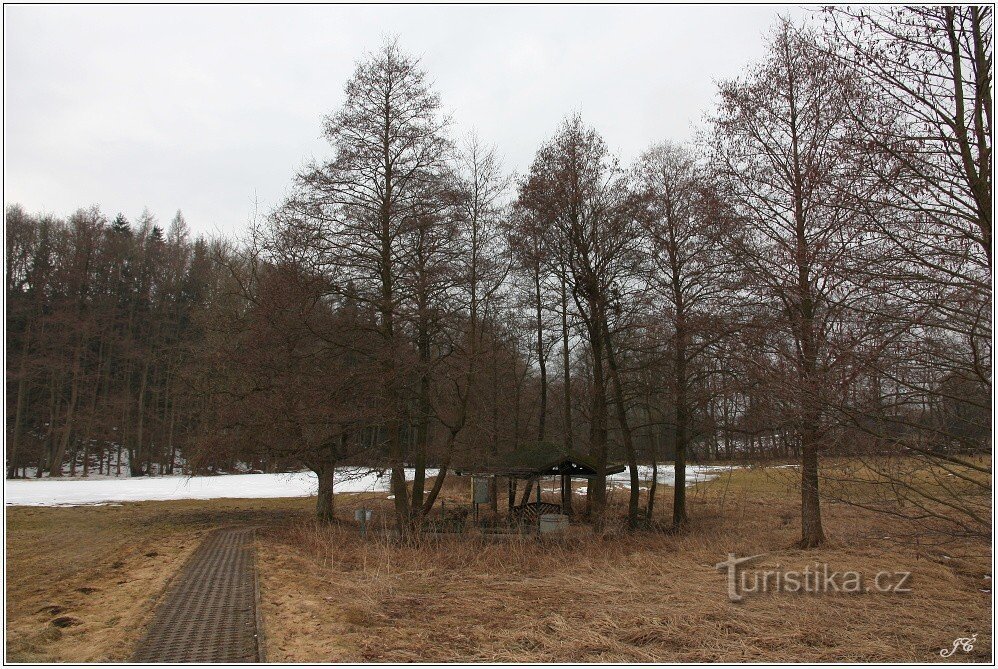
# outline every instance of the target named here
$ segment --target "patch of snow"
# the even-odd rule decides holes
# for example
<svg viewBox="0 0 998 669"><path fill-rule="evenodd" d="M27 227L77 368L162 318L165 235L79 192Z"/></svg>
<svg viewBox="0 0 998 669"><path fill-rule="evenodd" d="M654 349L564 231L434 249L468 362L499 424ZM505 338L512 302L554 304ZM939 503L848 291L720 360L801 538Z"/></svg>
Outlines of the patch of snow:
<svg viewBox="0 0 998 669"><path fill-rule="evenodd" d="M717 478L721 474L736 468L730 465L686 465L686 486L688 487ZM675 469L673 464L659 465L657 469L657 480L660 485L675 486ZM608 477L611 486L630 488L630 473L626 470ZM649 465L638 465L639 481L648 482L652 480L653 468Z"/></svg>
<svg viewBox="0 0 998 669"><path fill-rule="evenodd" d="M214 476L180 477L176 476L98 479L57 478L4 480L4 505L28 506L85 505L113 502L192 499L307 497L316 494L318 488L317 477L312 471L290 473L224 475ZM362 468L345 468L337 471L334 489L337 493L377 492L389 490L389 475ZM426 477L435 476L439 470L427 468ZM412 476L413 470L406 469L407 478Z"/></svg>
<svg viewBox="0 0 998 669"><path fill-rule="evenodd" d="M726 465L686 465L686 488L716 478L725 472L739 468L738 466ZM657 469L657 480L660 485L675 486L675 476L674 465L668 465L659 465ZM629 471L625 471L608 477L608 488L630 489L630 478ZM639 481L646 484L651 481L653 469L650 465L638 465ZM587 494L587 485L573 487L573 493L583 495ZM641 490L649 489L642 485Z"/></svg>
<svg viewBox="0 0 998 669"><path fill-rule="evenodd" d="M315 494L318 488L316 475L309 471L291 473L269 474L237 474L212 476L112 477L20 479L4 481L4 500L6 505L27 506L70 506L158 500L239 498L270 498L307 497ZM389 474L362 468L344 468L337 471L335 489L336 493L389 492ZM729 465L688 465L687 470L687 486L710 480L731 469ZM674 466L670 464L658 466L658 484L670 486L675 484ZM616 488L629 488L629 475L626 471L609 477L609 486ZM653 475L651 466L641 465L639 469L639 478L645 486ZM585 494L586 487L574 487L575 494ZM435 476L439 470L427 469L427 477ZM407 478L411 480L413 469L406 469ZM558 486L550 487L546 485L545 490L559 490Z"/></svg>

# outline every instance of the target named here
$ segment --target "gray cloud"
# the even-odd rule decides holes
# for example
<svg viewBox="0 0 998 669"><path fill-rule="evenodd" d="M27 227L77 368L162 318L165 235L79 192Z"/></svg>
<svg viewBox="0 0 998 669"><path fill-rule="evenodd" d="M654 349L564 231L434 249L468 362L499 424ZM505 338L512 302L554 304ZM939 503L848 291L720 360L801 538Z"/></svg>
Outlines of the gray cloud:
<svg viewBox="0 0 998 669"><path fill-rule="evenodd" d="M133 219L146 206L165 222L180 208L195 232L237 232L247 223L256 202L263 213L282 198L296 169L309 158L329 155L320 133L321 118L341 104L343 84L364 52L376 48L386 35L397 35L404 49L421 56L461 134L473 128L486 140L496 144L510 170L525 171L537 147L565 115L576 110L599 129L624 160L631 160L652 141L688 139L714 98L716 80L732 77L764 52L763 37L783 8L762 6L630 7L373 7L23 6L4 8L5 97L4 122L5 203L21 202L29 210L65 214L79 206L98 204L110 215L120 210Z"/></svg>

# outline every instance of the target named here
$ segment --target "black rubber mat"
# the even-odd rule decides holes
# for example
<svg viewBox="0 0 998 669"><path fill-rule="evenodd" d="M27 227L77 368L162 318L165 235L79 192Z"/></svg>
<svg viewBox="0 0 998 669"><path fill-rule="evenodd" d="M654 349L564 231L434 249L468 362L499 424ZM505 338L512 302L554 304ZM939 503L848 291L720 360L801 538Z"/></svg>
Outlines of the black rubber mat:
<svg viewBox="0 0 998 669"><path fill-rule="evenodd" d="M252 528L220 529L207 538L191 557L177 576L156 611L152 622L133 656L135 662L205 663L258 662L262 660L257 636L256 597Z"/></svg>

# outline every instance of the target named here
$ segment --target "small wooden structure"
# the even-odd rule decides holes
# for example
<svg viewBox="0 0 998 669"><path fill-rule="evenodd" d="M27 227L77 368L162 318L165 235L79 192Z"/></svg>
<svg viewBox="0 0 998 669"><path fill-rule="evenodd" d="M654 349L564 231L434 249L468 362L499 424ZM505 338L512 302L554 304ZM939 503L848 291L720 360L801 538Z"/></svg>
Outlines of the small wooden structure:
<svg viewBox="0 0 998 669"><path fill-rule="evenodd" d="M591 457L545 442L540 442L523 446L515 451L491 457L480 463L454 467L455 474L462 476L472 476L473 480L491 476L493 494L490 501L495 509L500 477L507 479L509 514L533 520L541 513L572 513L572 488L571 483L573 478L592 479L598 477L599 467ZM541 481L546 477L556 477L560 479L560 499L558 504L542 501ZM524 499L519 505L515 502L520 479L536 485L534 503ZM625 471L625 465L607 465L603 473L608 476Z"/></svg>

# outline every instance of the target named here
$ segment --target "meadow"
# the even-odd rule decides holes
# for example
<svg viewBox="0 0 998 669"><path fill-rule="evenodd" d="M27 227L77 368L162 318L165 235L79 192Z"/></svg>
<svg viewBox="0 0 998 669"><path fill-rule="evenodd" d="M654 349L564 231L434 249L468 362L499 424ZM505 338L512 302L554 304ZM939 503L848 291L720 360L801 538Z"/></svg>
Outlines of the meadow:
<svg viewBox="0 0 998 669"><path fill-rule="evenodd" d="M586 525L574 525L564 538L447 536L401 544L376 531L363 540L350 519L354 508L374 508L376 518L387 517L390 503L383 493L337 495L339 523L325 524L312 520L312 499L194 500L51 508L7 507L7 660L37 662L126 661L172 576L211 528L235 524L256 525L261 607L268 662L336 662L467 661L536 662L933 661L958 638L978 634L973 652L953 655L952 661L989 661L991 653L991 546L983 540L926 533L892 518L843 503L826 502L827 547L805 551L792 547L799 536L795 471L787 468L738 469L690 489L691 525L685 532L623 530L624 494L611 495L611 513L621 520L597 538ZM800 570L819 563L873 577L878 571L911 572L910 592L809 593L779 592L748 594L738 603L728 600L725 575L715 567L729 555L761 555L746 570ZM467 502L467 480L453 479L444 486L447 504ZM670 488L665 487L656 514L668 518Z"/></svg>

